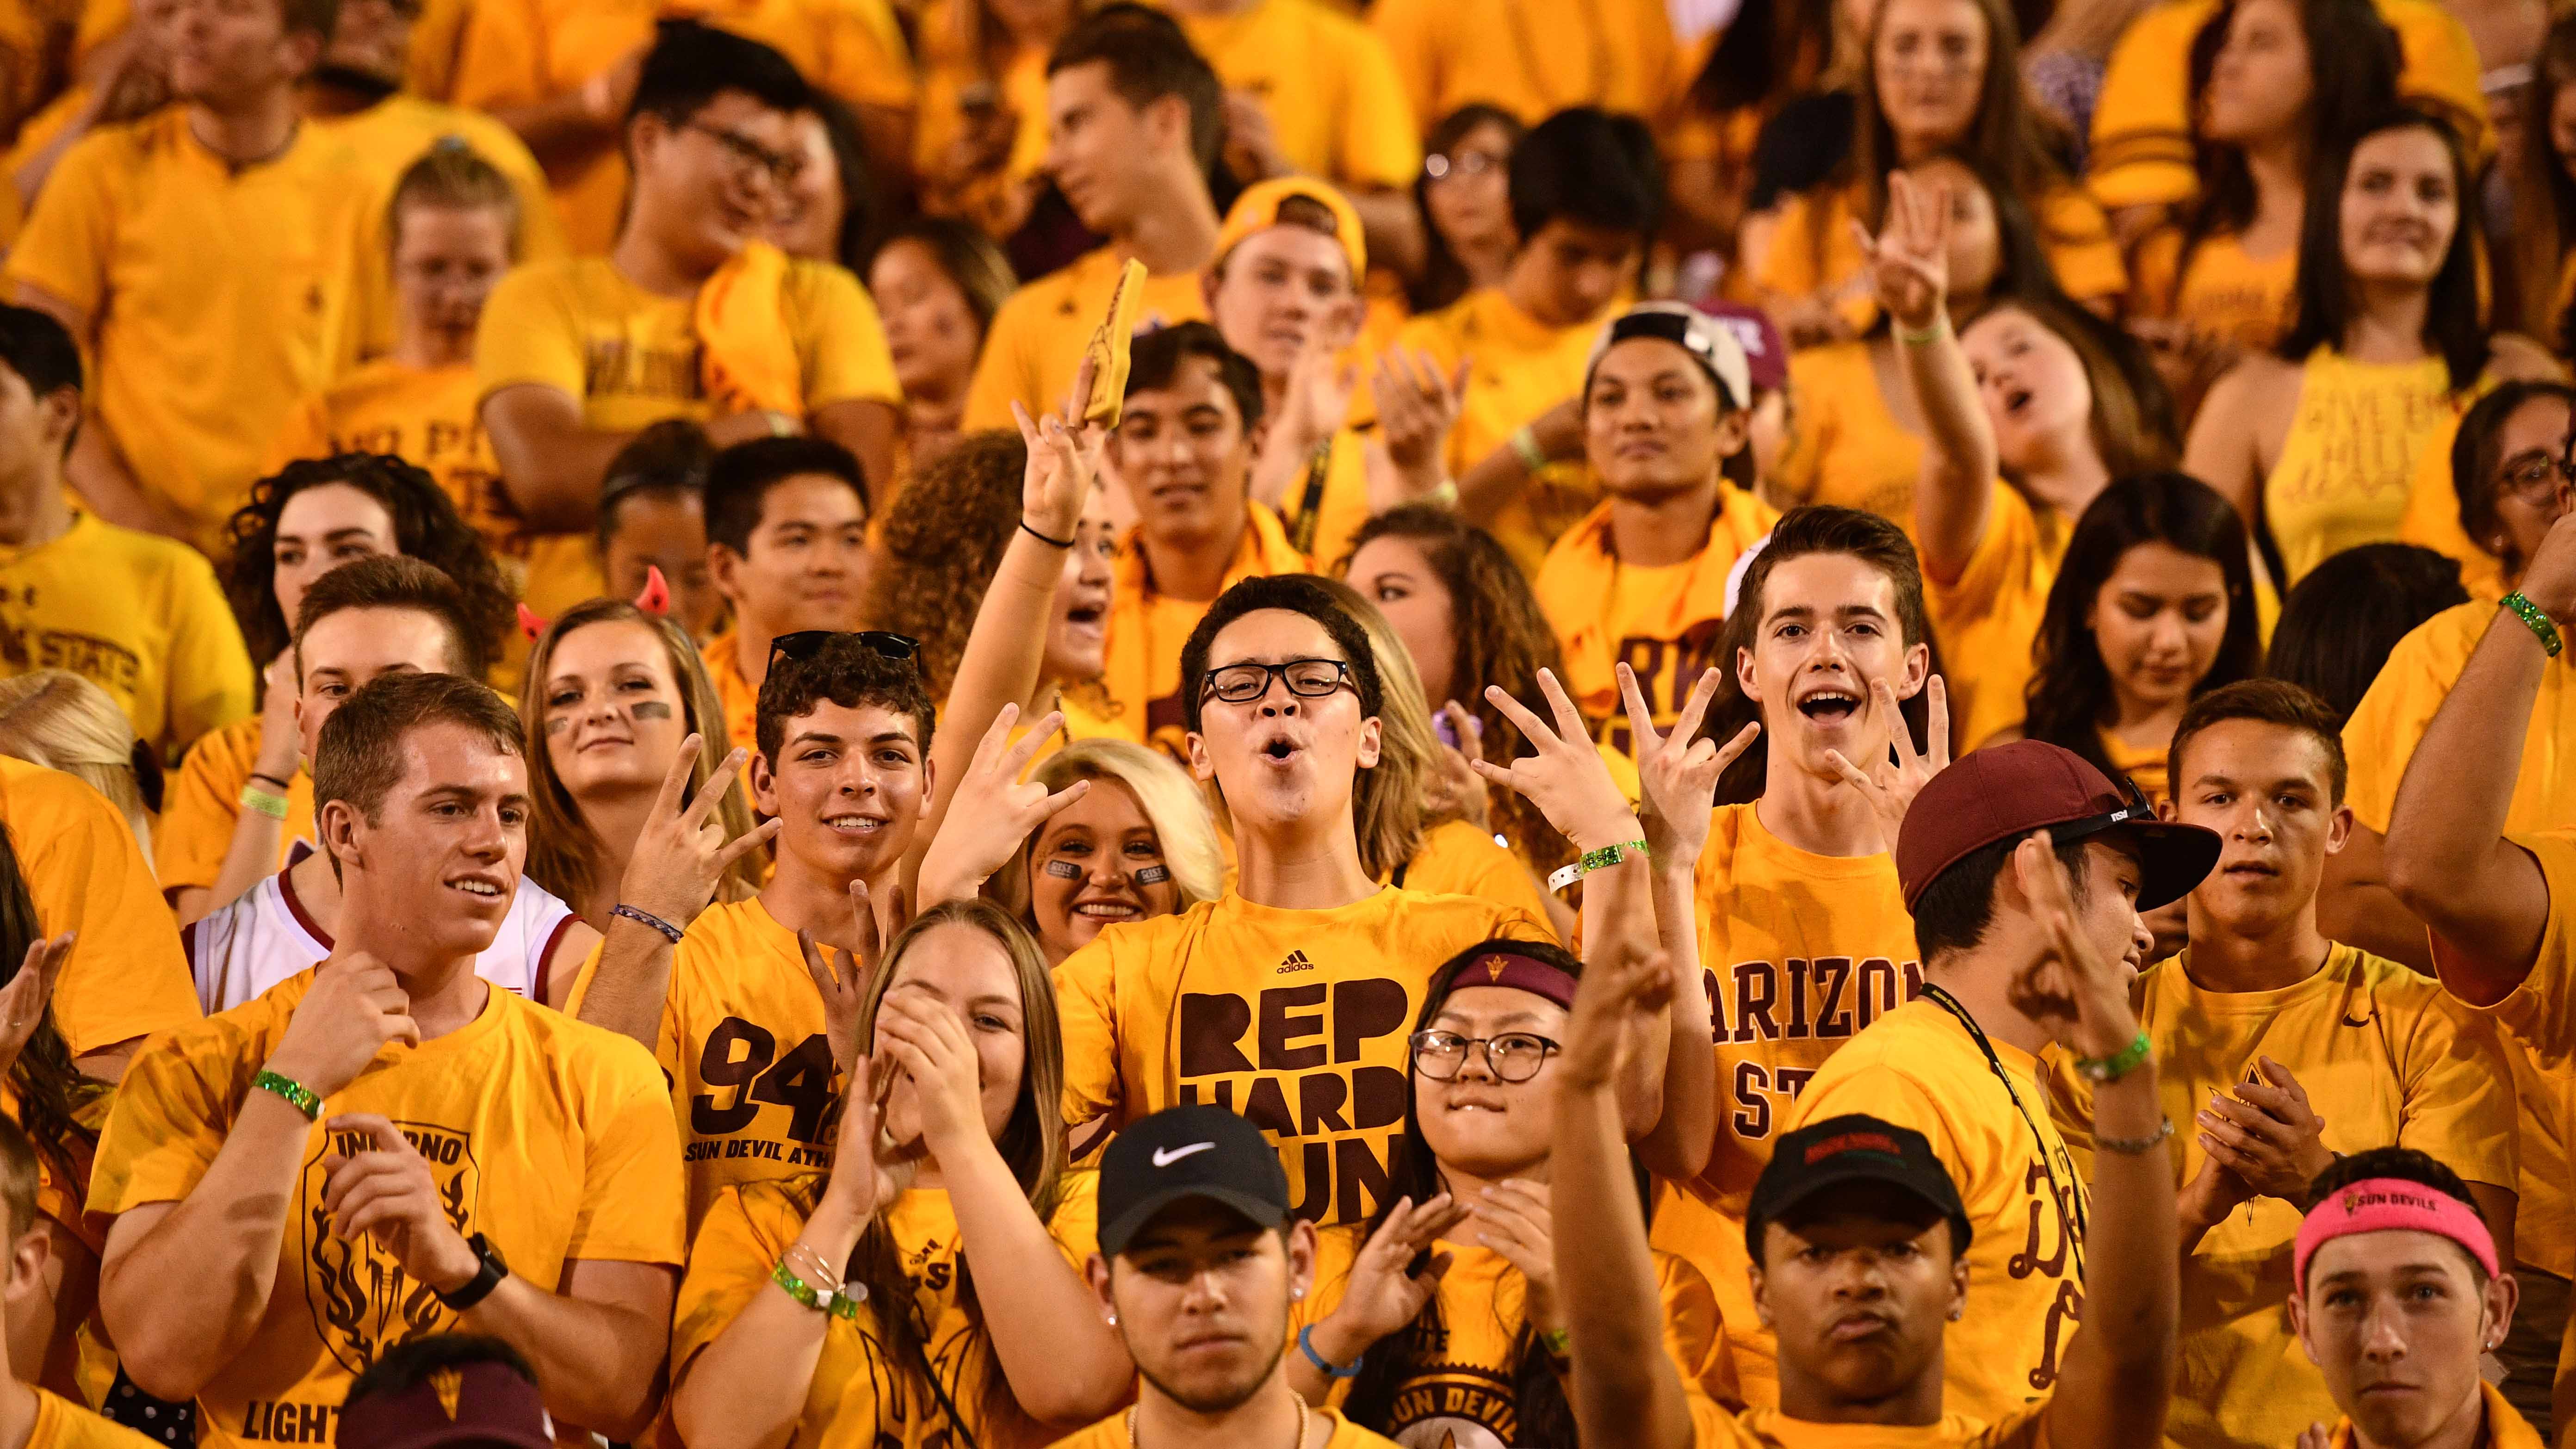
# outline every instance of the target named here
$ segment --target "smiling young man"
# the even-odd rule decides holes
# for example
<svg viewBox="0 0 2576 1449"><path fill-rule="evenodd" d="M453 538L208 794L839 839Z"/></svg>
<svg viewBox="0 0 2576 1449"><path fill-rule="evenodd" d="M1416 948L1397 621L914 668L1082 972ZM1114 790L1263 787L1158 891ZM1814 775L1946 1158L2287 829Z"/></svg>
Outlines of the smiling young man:
<svg viewBox="0 0 2576 1449"><path fill-rule="evenodd" d="M796 116L811 104L808 85L776 50L713 27L673 23L645 57L624 136L635 174L625 223L610 254L518 268L501 281L484 309L475 349L484 423L513 501L531 528L569 533L591 529L606 468L638 430L669 417L699 420L718 446L781 433L804 431L846 447L880 490L892 479L899 393L877 311L853 275L835 265L785 257L761 237L779 195L801 165Z"/></svg>
<svg viewBox="0 0 2576 1449"><path fill-rule="evenodd" d="M859 628L866 593L869 509L861 466L847 451L823 439L775 438L737 444L718 453L709 465L703 498L709 577L729 607L731 622L700 651L720 700L729 741L737 748L756 748L756 713L776 637L807 630L845 631Z"/></svg>
<svg viewBox="0 0 2576 1449"><path fill-rule="evenodd" d="M406 556L386 554L328 572L306 593L297 622L295 708L303 762L318 779L318 753L326 722L344 700L377 678L406 672L484 678L490 667L455 583L433 566ZM239 898L182 929L199 1001L210 1014L238 1006L328 958L342 929L345 900L340 869L328 852L315 847L318 819L284 822L301 836L280 872L261 879ZM564 902L521 873L501 923L474 963L480 977L527 999L558 1005L600 934L574 916ZM285 800L252 787L246 808L285 812Z"/></svg>
<svg viewBox="0 0 2576 1449"><path fill-rule="evenodd" d="M2117 976L2119 1030L2092 1029L2080 1038L2077 1068L2095 1076L2125 1077L2150 1052L2127 1003L2126 988L2153 941L2139 914L2184 896L2205 876L2220 850L2219 837L2200 827L2161 822L2069 750L2023 740L1977 752L1931 776L1905 812L1894 856L1926 973L1923 995L1884 1014L1825 1061L1797 1102L1793 1128L1860 1112L1922 1132L1958 1187L1975 1239L1963 1259L1979 1308L1948 1329L1945 1411L1997 1423L2054 1389L2071 1361L2069 1336L2084 1314L2088 1264L2098 1272L2116 1260L2088 1253L2085 1239L2092 1196L2050 1114L2038 1057L2058 1041L2056 1002L2033 988L2031 960L2053 950L2061 912L2088 966ZM2154 1130L2154 1109L2112 1118L2096 1099L2096 1166Z"/></svg>
<svg viewBox="0 0 2576 1449"><path fill-rule="evenodd" d="M156 1041L135 1061L100 1140L88 1210L110 1220L98 1296L127 1372L147 1394L197 1404L201 1445L328 1440L348 1383L388 1349L413 1336L452 1329L503 1338L535 1367L553 1418L627 1441L652 1425L683 1239L678 1147L663 1086L647 1052L484 982L475 967L504 921L525 855L528 789L517 714L482 683L405 670L358 689L331 715L318 748L319 836L341 873L345 916L330 959L245 1006Z"/></svg>
<svg viewBox="0 0 2576 1449"><path fill-rule="evenodd" d="M1135 321L1142 330L1206 316L1199 274L1219 251L1220 220L1207 184L1225 121L1218 78L1171 17L1141 4L1110 3L1088 13L1058 42L1047 63L1048 172L1084 228L1107 239L1104 245L1011 294L989 327L964 407L964 429L1010 428L1014 401L1035 418L1062 404L1090 333L1106 313L1127 259L1137 260L1148 272Z"/></svg>
<svg viewBox="0 0 2576 1449"><path fill-rule="evenodd" d="M1761 726L1732 771L1760 788L1755 800L1712 807L1712 779L1688 796L1658 791L1664 772L1649 772L1648 833L1668 899L1693 902L1721 1110L1702 1168L1658 1209L1655 1245L1697 1263L1716 1290L1747 1403L1768 1406L1779 1388L1771 1338L1748 1296L1743 1215L1755 1182L1814 1074L1844 1043L1921 990L1922 970L1886 823L1871 792L1849 782L1836 760L1885 762L1899 737L1910 750L1933 691L1922 582L1911 547L1894 524L1859 511L1818 505L1791 511L1745 570L1733 642L1735 686ZM1640 755L1689 745L1706 697L1670 730L1640 737ZM1644 706L1644 683L1632 671L1632 710ZM1926 745L1945 763L1936 727Z"/></svg>
<svg viewBox="0 0 2576 1449"><path fill-rule="evenodd" d="M1335 1409L1310 1407L1291 1388L1284 1368L1293 1305L1314 1287L1317 1228L1293 1215L1288 1181L1258 1127L1232 1112L1209 1106L1178 1106L1153 1113L1131 1124L1107 1150L1100 1169L1099 1246L1087 1271L1102 1312L1135 1362L1141 1382L1135 1407L1058 1442L1058 1449L1233 1449L1247 1445L1293 1445L1297 1449L1395 1449L1394 1442L1346 1422Z"/></svg>
<svg viewBox="0 0 2576 1449"><path fill-rule="evenodd" d="M2170 1433L2177 1444L2288 1443L2311 1421L2332 1417L2333 1399L2284 1318L2289 1263L2316 1177L2342 1155L2394 1144L2455 1164L2511 1263L2517 1184L2513 1076L2492 1028L2413 970L2324 938L2316 924L2316 894L2327 860L2350 830L2342 746L2333 712L2299 686L2265 678L2234 684L2196 699L2176 730L2170 756L2173 797L2164 818L2216 831L2223 843L2217 865L2188 897L2189 947L2143 972L2137 1006L2144 1029L2162 1046L2161 1097L2182 1138L2175 1151L2186 1299L2200 1306L2184 1339ZM2092 1131L2089 1083L2060 1063L2049 1082L2060 1127L2081 1158Z"/></svg>
<svg viewBox="0 0 2576 1449"><path fill-rule="evenodd" d="M758 897L706 906L714 872L692 884L669 856L640 842L619 895L618 917L575 992L572 1007L582 1018L653 1045L668 1078L686 1155L690 1228L725 1187L828 1165L841 1053L851 1044L831 1039L826 1026L847 1003L827 1003L800 947L800 935L841 952L847 977L874 958L858 910L885 911L898 893L901 869L930 790L933 707L923 689L909 643L890 635L811 632L779 638L763 686L749 784L760 814L777 819L775 870Z"/></svg>
<svg viewBox="0 0 2576 1449"><path fill-rule="evenodd" d="M1119 549L1113 572L1110 633L1103 680L1115 719L1178 759L1186 760L1189 702L1183 696L1182 647L1216 598L1244 579L1307 572L1308 560L1290 544L1276 514L1248 495L1265 413L1258 369L1207 323L1187 322L1139 337L1133 347L1124 414L1106 449L1139 515Z"/></svg>

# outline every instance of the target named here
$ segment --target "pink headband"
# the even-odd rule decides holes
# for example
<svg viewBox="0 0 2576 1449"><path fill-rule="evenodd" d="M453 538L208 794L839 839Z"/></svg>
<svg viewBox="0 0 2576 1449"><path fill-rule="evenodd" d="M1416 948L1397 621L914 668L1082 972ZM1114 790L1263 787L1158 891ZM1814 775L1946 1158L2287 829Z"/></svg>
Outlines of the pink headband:
<svg viewBox="0 0 2576 1449"><path fill-rule="evenodd" d="M1576 991L1576 979L1562 969L1530 956L1498 950L1479 954L1451 978L1448 990L1476 987L1495 987L1524 990L1570 1010Z"/></svg>
<svg viewBox="0 0 2576 1449"><path fill-rule="evenodd" d="M2427 1184L2400 1178L2374 1178L2353 1181L2319 1203L2304 1219L2294 1249L2294 1289L2304 1298L2308 1264L2326 1242L2352 1234L2385 1231L2418 1231L2440 1236L2460 1244L2492 1277L2500 1270L2492 1235L2473 1207Z"/></svg>

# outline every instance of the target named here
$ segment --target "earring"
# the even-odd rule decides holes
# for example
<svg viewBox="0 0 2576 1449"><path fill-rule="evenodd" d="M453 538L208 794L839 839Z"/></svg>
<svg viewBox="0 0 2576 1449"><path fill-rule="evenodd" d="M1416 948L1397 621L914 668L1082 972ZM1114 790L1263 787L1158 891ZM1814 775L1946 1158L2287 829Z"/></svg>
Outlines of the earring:
<svg viewBox="0 0 2576 1449"><path fill-rule="evenodd" d="M1292 1300L1298 1301L1302 1301L1306 1294L1306 1289L1302 1287L1292 1288Z"/></svg>
<svg viewBox="0 0 2576 1449"><path fill-rule="evenodd" d="M1114 1327L1118 1324L1118 1315L1115 1310L1111 1310L1105 1315L1107 1325Z"/></svg>

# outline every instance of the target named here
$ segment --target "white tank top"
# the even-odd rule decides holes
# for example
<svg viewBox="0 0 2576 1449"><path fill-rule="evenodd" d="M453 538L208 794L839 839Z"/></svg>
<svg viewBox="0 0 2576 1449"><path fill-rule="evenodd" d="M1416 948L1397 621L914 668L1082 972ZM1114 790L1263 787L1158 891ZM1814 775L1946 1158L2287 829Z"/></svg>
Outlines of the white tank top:
<svg viewBox="0 0 2576 1449"><path fill-rule="evenodd" d="M334 943L310 918L292 891L290 872L313 848L299 839L292 849L286 869L259 881L231 905L193 923L182 933L201 1006L210 1015L250 1002L271 987L322 962ZM476 959L476 973L487 981L529 1000L541 1000L547 959L565 930L577 919L564 902L522 875L509 910L490 945Z"/></svg>

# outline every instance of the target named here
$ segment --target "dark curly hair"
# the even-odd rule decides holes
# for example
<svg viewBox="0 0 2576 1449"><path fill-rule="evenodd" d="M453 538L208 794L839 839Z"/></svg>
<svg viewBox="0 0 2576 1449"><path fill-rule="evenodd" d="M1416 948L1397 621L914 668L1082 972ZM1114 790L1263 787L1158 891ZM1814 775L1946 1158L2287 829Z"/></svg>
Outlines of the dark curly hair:
<svg viewBox="0 0 2576 1449"><path fill-rule="evenodd" d="M985 593L1019 524L1027 451L1016 431L992 430L966 435L946 454L927 464L898 496L886 515L864 616L872 626L917 638L923 684L935 701L947 698Z"/></svg>
<svg viewBox="0 0 2576 1449"><path fill-rule="evenodd" d="M254 484L250 498L226 524L230 553L225 568L225 591L254 660L264 664L292 642L292 622L283 616L274 593L274 549L279 520L290 499L311 488L336 484L354 488L381 503L392 518L399 552L437 566L458 584L488 654L498 655L500 642L513 624L514 596L484 544L429 473L397 456L354 452L294 463Z"/></svg>

